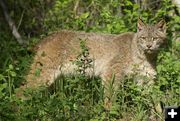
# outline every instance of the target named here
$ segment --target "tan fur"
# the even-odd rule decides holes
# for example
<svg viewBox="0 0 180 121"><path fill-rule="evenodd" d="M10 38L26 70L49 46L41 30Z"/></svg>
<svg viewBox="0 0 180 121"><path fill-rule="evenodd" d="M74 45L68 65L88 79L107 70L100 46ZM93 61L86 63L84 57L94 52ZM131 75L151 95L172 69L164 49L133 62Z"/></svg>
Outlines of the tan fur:
<svg viewBox="0 0 180 121"><path fill-rule="evenodd" d="M34 58L34 60L29 73L27 76L27 84L26 84L20 88L28 88L26 87L36 88L41 85L52 84L54 80L60 73L65 74L75 73L76 66L72 63L76 58L80 51L80 43L79 39L86 40L86 45L88 46L90 55L93 60L94 69L88 71L89 75L96 74L94 75L100 76L105 84L111 79L113 74L115 75L115 85L117 85L123 77L126 74L134 72L134 71L141 75L145 75L152 78L155 74L154 68L156 59L157 51L162 44L165 43L165 33L164 22L162 21L155 25L154 26L145 24L140 20L138 22L138 32L136 33L129 32L117 35L108 34L88 33L83 32L63 31L57 32L47 37L43 40L37 45L37 52ZM40 76L35 76L35 72L38 67L41 71ZM147 44L154 46L155 48L147 50Z"/></svg>

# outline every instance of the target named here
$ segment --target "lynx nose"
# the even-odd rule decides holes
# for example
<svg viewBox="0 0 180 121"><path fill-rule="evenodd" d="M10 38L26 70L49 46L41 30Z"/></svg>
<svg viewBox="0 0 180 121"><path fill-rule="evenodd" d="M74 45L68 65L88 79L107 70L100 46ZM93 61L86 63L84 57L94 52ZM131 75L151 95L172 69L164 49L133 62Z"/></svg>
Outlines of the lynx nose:
<svg viewBox="0 0 180 121"><path fill-rule="evenodd" d="M149 44L148 43L147 47L150 48L153 46Z"/></svg>

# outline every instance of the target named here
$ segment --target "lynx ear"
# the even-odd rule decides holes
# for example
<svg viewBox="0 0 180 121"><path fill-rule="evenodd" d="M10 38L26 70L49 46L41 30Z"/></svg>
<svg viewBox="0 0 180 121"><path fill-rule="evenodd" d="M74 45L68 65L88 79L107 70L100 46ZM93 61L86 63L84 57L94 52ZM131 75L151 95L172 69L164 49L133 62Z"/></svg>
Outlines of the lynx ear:
<svg viewBox="0 0 180 121"><path fill-rule="evenodd" d="M142 30L142 28L143 30L145 26L146 28L146 24L142 21L142 18L141 20L139 16L137 24L137 30L138 32Z"/></svg>
<svg viewBox="0 0 180 121"><path fill-rule="evenodd" d="M165 20L162 20L160 21L155 25L158 30L162 32L166 33L166 24Z"/></svg>

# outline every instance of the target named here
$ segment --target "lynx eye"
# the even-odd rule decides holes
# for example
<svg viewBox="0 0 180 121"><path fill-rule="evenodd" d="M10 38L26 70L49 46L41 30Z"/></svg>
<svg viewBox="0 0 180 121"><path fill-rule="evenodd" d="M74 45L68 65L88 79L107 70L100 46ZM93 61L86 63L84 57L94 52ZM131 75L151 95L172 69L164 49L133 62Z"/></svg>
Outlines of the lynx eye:
<svg viewBox="0 0 180 121"><path fill-rule="evenodd" d="M154 41L158 40L158 37L153 37L152 40Z"/></svg>
<svg viewBox="0 0 180 121"><path fill-rule="evenodd" d="M146 37L145 36L141 36L140 39L146 39Z"/></svg>

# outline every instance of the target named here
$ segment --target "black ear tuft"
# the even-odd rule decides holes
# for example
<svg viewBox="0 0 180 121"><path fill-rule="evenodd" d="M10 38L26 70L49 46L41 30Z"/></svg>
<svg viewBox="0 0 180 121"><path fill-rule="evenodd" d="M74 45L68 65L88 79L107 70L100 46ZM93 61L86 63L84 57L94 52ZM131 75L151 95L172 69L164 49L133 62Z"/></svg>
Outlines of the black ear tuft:
<svg viewBox="0 0 180 121"><path fill-rule="evenodd" d="M137 30L138 32L142 30L142 28L143 30L146 25L139 16L137 23Z"/></svg>
<svg viewBox="0 0 180 121"><path fill-rule="evenodd" d="M165 20L161 19L163 20L160 21L155 25L157 29L165 33L166 33L166 24Z"/></svg>

